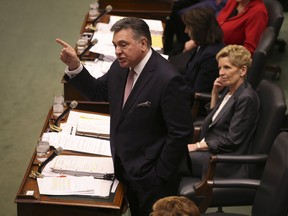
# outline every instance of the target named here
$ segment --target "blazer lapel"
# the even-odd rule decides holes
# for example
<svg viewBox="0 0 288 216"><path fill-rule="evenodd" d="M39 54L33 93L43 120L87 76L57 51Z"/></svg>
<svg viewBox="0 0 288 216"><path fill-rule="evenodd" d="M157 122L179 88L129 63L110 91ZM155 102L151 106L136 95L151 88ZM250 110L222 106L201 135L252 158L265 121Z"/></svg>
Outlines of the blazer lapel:
<svg viewBox="0 0 288 216"><path fill-rule="evenodd" d="M142 90L150 79L151 79L152 75L152 70L148 69L144 69L147 67L145 67L141 73L130 94L123 108L123 113L125 113L125 111L128 111L134 103L138 96L141 92Z"/></svg>
<svg viewBox="0 0 288 216"><path fill-rule="evenodd" d="M217 123L225 113L226 111L231 109L232 105L233 105L235 100L234 99L233 95L232 95L222 109L218 114L214 120L210 125L210 127L211 127ZM219 106L218 107L219 109Z"/></svg>
<svg viewBox="0 0 288 216"><path fill-rule="evenodd" d="M157 55L153 49L153 52L151 56L137 80L123 108L122 105L123 98L122 97L121 104L121 108L122 110L118 124L123 120L127 113L131 108L140 93L142 92L146 85L152 77L155 66ZM124 97L125 82L123 88L123 95Z"/></svg>
<svg viewBox="0 0 288 216"><path fill-rule="evenodd" d="M230 110L235 101L239 96L243 90L247 87L246 83L244 81L244 83L240 85L238 89L236 91L227 102L217 116L214 120L210 125L210 127L211 127L217 123L228 110ZM218 108L219 108L220 104L220 102L217 106L217 108L214 113L215 113ZM223 102L223 98L224 98L223 96L222 100Z"/></svg>

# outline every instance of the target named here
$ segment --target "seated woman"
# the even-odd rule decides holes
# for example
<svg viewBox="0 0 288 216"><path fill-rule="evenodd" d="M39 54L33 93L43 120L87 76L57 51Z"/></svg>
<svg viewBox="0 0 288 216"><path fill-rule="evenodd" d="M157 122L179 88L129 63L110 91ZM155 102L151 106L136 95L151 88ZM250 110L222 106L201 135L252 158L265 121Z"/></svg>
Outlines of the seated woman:
<svg viewBox="0 0 288 216"><path fill-rule="evenodd" d="M253 134L256 128L260 106L260 101L256 92L246 81L246 77L248 68L251 64L251 54L247 49L240 45L228 45L221 50L216 56L219 67L219 77L215 80L212 92L211 105L211 111L208 116L204 119L200 136L201 141L193 144L189 144L188 147L192 165L192 175L199 177L206 173L209 159L212 154L244 154L248 152ZM221 177L244 177L247 175L245 166L237 165L218 164L216 168L216 176ZM219 91L224 90L219 101Z"/></svg>
<svg viewBox="0 0 288 216"><path fill-rule="evenodd" d="M268 23L268 15L266 7L262 0L228 0L225 6L220 12L217 19L224 33L224 40L225 44L235 44L242 45L248 49L251 53L253 55L258 43L262 33L266 27Z"/></svg>
<svg viewBox="0 0 288 216"><path fill-rule="evenodd" d="M224 33L224 41L225 45L234 44L242 45L248 49L251 53L253 55L259 41L262 33L266 27L268 23L268 15L266 7L262 0L228 0L224 8L218 13L217 19ZM193 41L186 42L184 50L191 50L194 46Z"/></svg>
<svg viewBox="0 0 288 216"><path fill-rule="evenodd" d="M174 1L173 8L168 20L166 21L163 35L164 41L163 47L164 49L164 53L168 55L174 55L182 51L185 43L189 40L188 35L184 32L185 26L181 18L183 15L185 13L193 8L209 7L214 10L216 17L219 12L226 4L227 0L189 0L189 4L185 4L181 3L186 0L180 0ZM181 5L181 7L178 6Z"/></svg>
<svg viewBox="0 0 288 216"><path fill-rule="evenodd" d="M184 14L182 18L186 26L185 31L191 39L195 41L195 48L190 52L178 54L178 55L169 57L169 61L177 68L180 73L182 73L185 78L190 89L192 103L193 101L195 92L205 92L210 93L212 89L214 80L218 77L218 65L215 57L218 52L224 47L223 40L223 33L216 19L214 14L214 10L208 7L202 8L194 8L188 11Z"/></svg>

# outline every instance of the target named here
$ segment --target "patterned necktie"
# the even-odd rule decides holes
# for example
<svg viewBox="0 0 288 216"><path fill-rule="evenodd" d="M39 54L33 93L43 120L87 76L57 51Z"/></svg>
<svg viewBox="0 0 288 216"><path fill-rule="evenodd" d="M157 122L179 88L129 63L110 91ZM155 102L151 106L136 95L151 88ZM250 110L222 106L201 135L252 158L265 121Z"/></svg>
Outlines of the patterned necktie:
<svg viewBox="0 0 288 216"><path fill-rule="evenodd" d="M131 69L128 75L126 84L125 89L124 96L123 105L123 107L132 89L134 80L135 71L132 69Z"/></svg>

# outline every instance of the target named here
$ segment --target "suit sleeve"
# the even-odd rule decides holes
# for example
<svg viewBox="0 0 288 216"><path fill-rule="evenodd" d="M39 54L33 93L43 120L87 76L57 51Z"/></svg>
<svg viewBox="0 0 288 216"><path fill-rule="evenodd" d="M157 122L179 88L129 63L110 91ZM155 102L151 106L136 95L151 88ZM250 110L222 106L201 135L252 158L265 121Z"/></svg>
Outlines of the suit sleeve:
<svg viewBox="0 0 288 216"><path fill-rule="evenodd" d="M163 117L168 129L165 144L162 151L159 159L157 163L156 168L158 175L163 179L167 179L177 171L182 160L186 158L187 152L187 144L191 142L193 135L193 123L190 110L189 97L187 91L187 87L184 83L184 80L179 76L173 78L167 86L163 91L163 95L161 103L162 109Z"/></svg>
<svg viewBox="0 0 288 216"><path fill-rule="evenodd" d="M107 102L108 100L108 81L109 71L101 77L97 79L92 76L87 70L84 66L83 70L77 75L72 78L69 78L66 74L65 76L65 80L71 84L74 87L85 97L89 100L94 101Z"/></svg>

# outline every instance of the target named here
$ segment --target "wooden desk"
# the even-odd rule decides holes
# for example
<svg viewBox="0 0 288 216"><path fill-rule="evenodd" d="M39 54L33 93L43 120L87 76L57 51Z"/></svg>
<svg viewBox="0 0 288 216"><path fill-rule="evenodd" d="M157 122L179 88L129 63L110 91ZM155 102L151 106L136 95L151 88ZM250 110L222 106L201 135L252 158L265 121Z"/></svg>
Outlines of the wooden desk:
<svg viewBox="0 0 288 216"><path fill-rule="evenodd" d="M75 216L73 215L89 216L93 215L102 216L112 216L122 215L123 209L125 205L124 196L124 189L122 184L119 184L115 193L111 195L109 199L101 199L88 197L76 196L52 196L40 195L39 192L37 182L36 180L28 177L32 170L37 171L38 165L36 157L36 153L34 152L16 196L15 201L17 204L17 215L20 216L63 216L68 215ZM49 112L46 120L41 134L46 131L49 126L50 120L51 115L52 117L52 108ZM34 191L34 195L27 195L27 191ZM67 150L67 154L74 154L76 153L68 152Z"/></svg>
<svg viewBox="0 0 288 216"><path fill-rule="evenodd" d="M99 9L103 10L105 9L107 5L111 5L113 8L111 12L109 14L113 15L126 16L133 16L146 19L154 19L161 20L166 23L167 18L170 14L172 10L174 0L119 0L99 0Z"/></svg>

